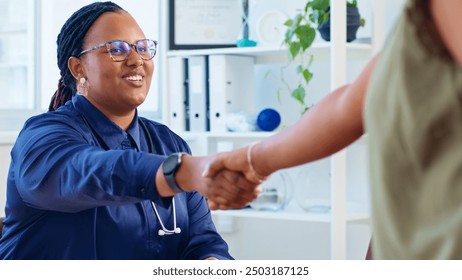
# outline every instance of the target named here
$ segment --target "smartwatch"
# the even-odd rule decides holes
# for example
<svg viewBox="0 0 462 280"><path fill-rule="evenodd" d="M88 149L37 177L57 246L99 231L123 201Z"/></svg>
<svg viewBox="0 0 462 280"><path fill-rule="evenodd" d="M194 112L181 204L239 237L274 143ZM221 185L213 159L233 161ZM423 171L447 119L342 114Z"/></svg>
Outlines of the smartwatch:
<svg viewBox="0 0 462 280"><path fill-rule="evenodd" d="M187 153L174 153L167 157L167 159L163 162L162 167L163 174L170 188L176 193L185 192L177 184L175 179L175 175L177 171L180 167L182 162L182 156L186 154Z"/></svg>

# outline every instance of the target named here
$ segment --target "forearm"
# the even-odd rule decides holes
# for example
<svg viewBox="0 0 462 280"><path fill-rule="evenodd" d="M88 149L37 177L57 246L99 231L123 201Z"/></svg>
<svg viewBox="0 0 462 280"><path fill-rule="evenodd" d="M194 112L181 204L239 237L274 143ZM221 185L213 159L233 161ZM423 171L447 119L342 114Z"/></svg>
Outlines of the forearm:
<svg viewBox="0 0 462 280"><path fill-rule="evenodd" d="M252 155L252 162L258 174L265 175L269 174L277 170L290 167L317 160L331 155L349 145L357 139L363 134L361 112L357 112L353 111L348 113L342 106L342 96L348 88L343 88L328 96L309 111L294 125L260 143L253 148ZM274 158L278 160L270 160Z"/></svg>
<svg viewBox="0 0 462 280"><path fill-rule="evenodd" d="M53 119L47 118L36 119L30 120L19 136L11 153L14 166L13 172L17 188L23 200L29 205L35 208L66 212L74 212L100 206L134 202L154 198L158 195L154 187L155 179L155 171L162 161L164 157L132 151L112 150L107 151L88 142L78 130ZM46 126L46 131L42 128Z"/></svg>
<svg viewBox="0 0 462 280"><path fill-rule="evenodd" d="M329 156L346 147L359 138L364 133L363 126L363 111L368 83L376 60L374 57L353 83L339 88L326 97L310 110L294 125L256 145L252 153L252 162L257 173L263 175L268 175L277 170L298 165L320 159Z"/></svg>
<svg viewBox="0 0 462 280"><path fill-rule="evenodd" d="M179 187L185 191L191 191L196 190L201 191L200 187L206 184L206 179L202 177L202 172L203 172L208 161L208 157L201 157L185 155L182 158L182 163L175 175L175 180ZM167 183L162 171L162 166L160 166L157 171L156 176L156 184L159 195L164 197L171 196L175 194L174 192Z"/></svg>
<svg viewBox="0 0 462 280"><path fill-rule="evenodd" d="M154 174L149 175L160 161L151 156L132 153L128 154L121 151L95 151L93 147L82 147L77 150L62 147L60 154L55 156L42 154L37 158L30 156L24 157L22 162L14 161L17 163L15 175L18 189L24 201L37 208L66 212L74 212L101 206L135 202L145 199L152 198L157 195L153 188L149 189L148 186L153 184Z"/></svg>

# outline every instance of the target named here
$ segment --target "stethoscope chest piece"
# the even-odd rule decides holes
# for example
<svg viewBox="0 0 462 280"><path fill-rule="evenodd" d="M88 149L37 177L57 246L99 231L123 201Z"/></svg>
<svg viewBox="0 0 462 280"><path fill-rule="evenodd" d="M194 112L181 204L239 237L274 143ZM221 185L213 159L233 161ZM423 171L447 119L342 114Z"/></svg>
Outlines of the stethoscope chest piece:
<svg viewBox="0 0 462 280"><path fill-rule="evenodd" d="M172 197L173 218L173 229L167 229L163 223L161 218L157 210L155 203L152 200L151 202L152 206L161 226L161 229L158 230L158 235L160 236L177 234L181 233L181 228L179 227L177 227L176 220L176 210L174 197Z"/></svg>

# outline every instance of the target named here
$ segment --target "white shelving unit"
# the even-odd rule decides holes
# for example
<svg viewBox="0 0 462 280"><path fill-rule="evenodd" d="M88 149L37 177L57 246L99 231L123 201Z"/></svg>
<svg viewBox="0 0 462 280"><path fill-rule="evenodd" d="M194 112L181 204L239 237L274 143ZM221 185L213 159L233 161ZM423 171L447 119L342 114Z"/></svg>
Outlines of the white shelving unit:
<svg viewBox="0 0 462 280"><path fill-rule="evenodd" d="M220 211L214 211L213 215L217 217L250 218L250 219L269 220L273 222L284 221L307 222L330 224L330 259L347 259L347 223L360 222L368 222L369 213L348 213L347 208L347 151L343 150L330 157L331 174L331 210L326 213L309 213L293 207L289 207L283 211L278 212L262 211L251 209ZM346 43L346 1L331 1L331 42L319 42L314 44L311 49L311 53L315 55L315 61L318 56L325 57L330 61L330 89L333 90L347 82L347 65L349 58L359 56L369 58L381 47L383 41L384 27L382 12L384 4L382 0L371 0L373 22L369 22L372 26L372 40L367 43ZM263 139L276 133L257 132L243 133L225 132L221 133L211 132L178 132L190 145L195 155L211 154L217 151L218 142L231 142L235 148ZM202 49L196 50L174 50L165 52L165 58L174 57L181 57L186 58L199 55L212 55L217 54L251 56L255 58L255 64L263 65L268 64L285 64L288 60L288 50L278 46L268 47L258 47L240 48ZM367 138L363 137L358 143L367 145ZM167 111L166 115L166 123L169 123ZM163 97L169 102L175 101L168 101L168 96ZM168 80L164 76L163 81Z"/></svg>
<svg viewBox="0 0 462 280"><path fill-rule="evenodd" d="M284 211L270 212L272 211L260 211L248 208L244 209L236 210L221 210L213 211L212 215L217 215L235 217L240 217L261 219L278 220L285 220L306 222L310 222L331 223L332 218L330 213L316 213L302 212L298 210L285 209ZM349 214L345 217L347 222L367 222L369 218L369 215L364 213L359 213L355 214Z"/></svg>

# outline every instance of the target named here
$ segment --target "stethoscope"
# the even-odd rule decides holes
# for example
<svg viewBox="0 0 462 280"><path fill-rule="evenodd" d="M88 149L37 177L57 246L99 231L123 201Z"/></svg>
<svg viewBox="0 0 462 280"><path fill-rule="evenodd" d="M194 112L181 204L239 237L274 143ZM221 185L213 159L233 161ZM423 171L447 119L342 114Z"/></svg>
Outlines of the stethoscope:
<svg viewBox="0 0 462 280"><path fill-rule="evenodd" d="M177 234L181 233L181 228L177 227L176 218L176 210L174 196L172 196L173 220L173 229L167 229L162 221L155 204L151 199L151 204L157 218L162 228L158 230L158 235L160 236ZM154 154L154 146L152 138L144 122L138 117L138 121L147 139L148 149L149 153ZM109 150L109 148L100 136L96 132L83 115L81 115L82 118L87 127L89 127L93 134L96 138L101 146L106 150Z"/></svg>

